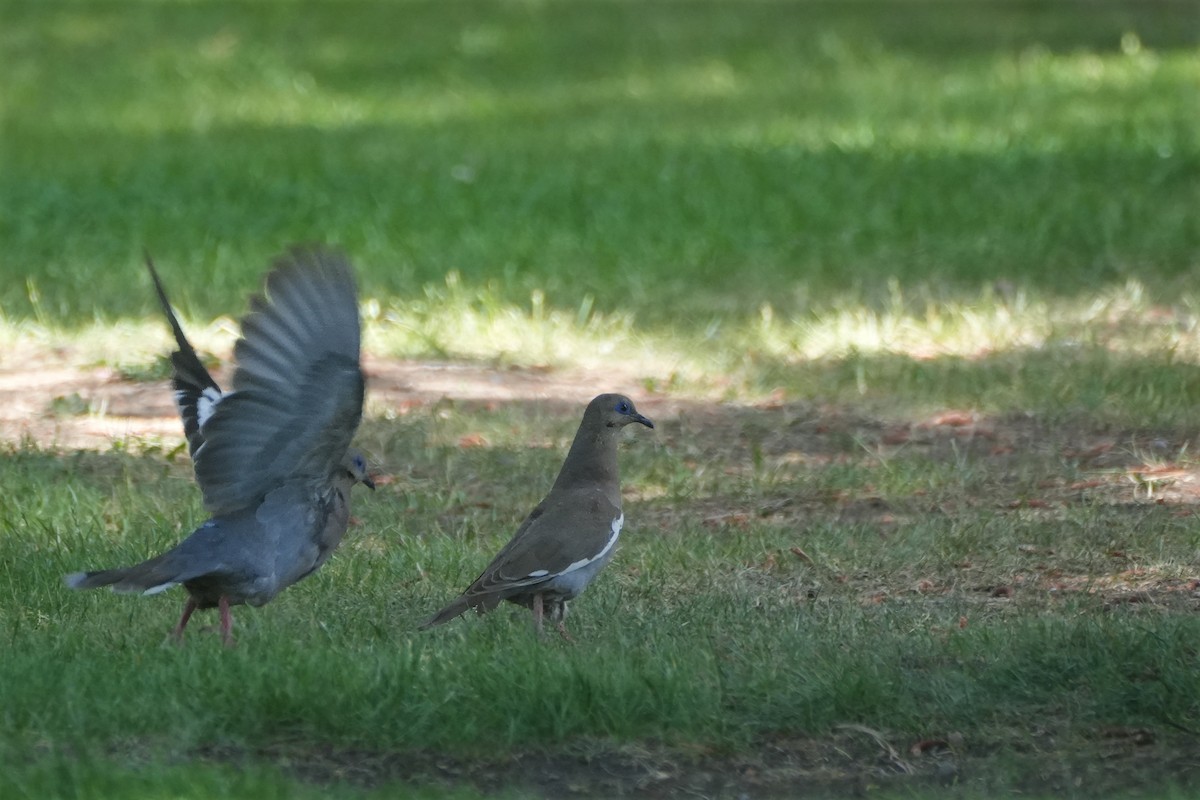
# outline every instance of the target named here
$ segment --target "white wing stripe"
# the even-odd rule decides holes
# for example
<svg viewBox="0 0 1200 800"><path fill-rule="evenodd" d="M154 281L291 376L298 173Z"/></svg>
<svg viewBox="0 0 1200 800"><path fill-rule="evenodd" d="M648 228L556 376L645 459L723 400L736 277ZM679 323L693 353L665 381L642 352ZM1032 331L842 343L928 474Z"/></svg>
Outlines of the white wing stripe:
<svg viewBox="0 0 1200 800"><path fill-rule="evenodd" d="M614 519L611 526L612 534L608 541L602 550L594 556L574 562L564 569L559 575L563 575L584 567L598 559L603 558L612 548L615 544L619 536L623 523L623 512L618 518Z"/></svg>
<svg viewBox="0 0 1200 800"><path fill-rule="evenodd" d="M211 387L206 387L202 392L197 402L197 421L200 426L204 425L212 415L216 405L220 402L224 395L218 390Z"/></svg>

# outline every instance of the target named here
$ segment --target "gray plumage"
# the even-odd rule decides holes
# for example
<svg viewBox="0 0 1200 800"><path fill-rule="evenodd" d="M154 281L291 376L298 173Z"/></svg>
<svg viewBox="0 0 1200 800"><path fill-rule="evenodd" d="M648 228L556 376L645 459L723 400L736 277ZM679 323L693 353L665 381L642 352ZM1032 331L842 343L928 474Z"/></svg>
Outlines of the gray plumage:
<svg viewBox="0 0 1200 800"><path fill-rule="evenodd" d="M66 581L73 589L111 585L115 591L154 594L181 583L190 594L175 635L181 635L194 609L220 607L222 637L231 642L229 606L246 603L259 606L321 566L336 548L348 526L351 487L359 481L373 488L362 455L348 449L361 418L364 382L359 363L360 331L355 283L350 266L342 255L320 248L295 248L278 260L266 278L265 297L254 297L234 351L238 363L231 392L222 393L185 338L151 262L146 261L179 350L172 354L173 383L204 504L214 516L173 549L133 567L68 575Z"/></svg>
<svg viewBox="0 0 1200 800"><path fill-rule="evenodd" d="M421 624L422 630L445 623L472 608L479 613L486 613L505 600L531 608L536 629L541 632L543 615L549 616L563 636L569 639L564 623L568 602L578 596L611 559L623 522L617 454L619 432L628 424L639 423L653 429L652 421L638 413L631 400L618 394L603 394L590 401L563 465L548 495L528 516L511 539L476 580L460 596Z"/></svg>
<svg viewBox="0 0 1200 800"><path fill-rule="evenodd" d="M207 419L224 394L219 386L204 366L187 339L167 297L166 292L148 252L145 256L147 267L153 281L160 304L170 326L178 348L171 354L172 370L172 386L183 423L190 454L194 459L196 451L203 440L200 431L201 423Z"/></svg>

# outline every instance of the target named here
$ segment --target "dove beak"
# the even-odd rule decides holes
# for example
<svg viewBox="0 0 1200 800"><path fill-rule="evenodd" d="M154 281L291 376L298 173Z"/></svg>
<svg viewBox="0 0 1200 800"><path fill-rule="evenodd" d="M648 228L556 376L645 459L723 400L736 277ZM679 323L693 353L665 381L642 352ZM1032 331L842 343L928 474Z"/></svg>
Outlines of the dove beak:
<svg viewBox="0 0 1200 800"><path fill-rule="evenodd" d="M648 428L653 429L655 428L653 421L646 417L640 414L634 414L632 418L634 422L642 424Z"/></svg>
<svg viewBox="0 0 1200 800"><path fill-rule="evenodd" d="M363 484L373 491L377 488L374 480L369 475L365 475L361 480L362 485Z"/></svg>

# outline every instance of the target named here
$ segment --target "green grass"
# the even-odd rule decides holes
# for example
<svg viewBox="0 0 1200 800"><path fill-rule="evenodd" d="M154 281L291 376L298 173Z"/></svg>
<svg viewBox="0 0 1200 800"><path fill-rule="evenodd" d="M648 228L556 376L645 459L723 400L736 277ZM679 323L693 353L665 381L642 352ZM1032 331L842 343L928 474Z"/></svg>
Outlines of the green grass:
<svg viewBox="0 0 1200 800"><path fill-rule="evenodd" d="M614 563L572 609L576 646L534 640L526 614L511 608L419 635L413 626L470 581L549 485L578 417L577 402L437 403L402 412L375 398L359 440L391 483L355 500L360 523L328 566L263 609L237 609L238 649L197 628L182 649L164 643L180 600L66 592L62 573L138 560L178 540L203 519L188 463L171 439L133 438L102 452L61 452L30 441L0 452L0 797L279 796L600 796L649 792L722 796L810 787L814 796L1193 796L1200 698L1194 589L1197 396L1200 391L1200 129L1196 125L1200 23L1191 4L885 0L870 2L54 2L6 0L0 39L0 369L110 367L125 381L162 379L167 341L140 259L150 249L197 345L226 360L248 294L271 256L292 240L336 241L351 253L361 278L367 350L374 356L475 362L522 374L529 368L642 388L636 399L661 424L623 447L628 532ZM89 395L48 389L45 409L64 421L106 413ZM922 739L948 742L937 756L909 753ZM1184 470L1155 484L1156 467Z"/></svg>
<svg viewBox="0 0 1200 800"><path fill-rule="evenodd" d="M908 742L958 733L966 754L1020 751L1031 724L1071 746L1096 747L1097 730L1151 728L1163 758L1182 747L1200 716L1194 603L1184 589L1200 539L1192 519L1174 516L1187 505L1132 501L1135 488L1115 477L1090 500L1065 499L1051 512L1008 508L1011 500L1062 495L1046 481L1100 474L1058 461L1059 435L1018 457L898 447L886 458L837 432L789 442L783 411L730 415L708 443L689 422L664 420L656 441L631 436L623 452L626 483L643 497L627 503L631 527L615 564L574 607L575 646L534 639L525 611L513 609L420 634L414 624L469 582L552 478L560 452L527 448L530 437L569 432L573 415L506 406L494 411L436 407L391 424L370 423L362 438L394 481L357 504L362 522L326 569L262 610L238 609L239 648L226 652L215 634L194 630L182 649L165 642L179 600L68 593L59 576L81 567L130 562L176 539L203 518L184 463L166 463L160 453L62 456L25 449L6 455L0 490L11 501L3 520L3 720L9 747L92 753L99 742L123 760L131 748L185 763L210 747L239 754L282 746L372 754L439 752L464 761L585 741L639 742L753 753L777 737L834 735L845 723L864 725ZM466 432L482 433L490 446L463 450L451 444ZM797 463L792 455L828 451L832 462ZM1145 583L1154 594L1145 604L1122 601Z"/></svg>
<svg viewBox="0 0 1200 800"><path fill-rule="evenodd" d="M604 311L633 310L643 319L673 322L744 311L768 300L801 310L835 292L878 301L888 278L970 291L999 280L1068 295L1137 277L1171 297L1197 270L1200 144L1193 113L1198 27L1189 4L944 4L887 0L874 3L463 3L379 2L311 3L8 3L3 35L5 164L0 200L9 209L0 226L4 273L27 278L0 286L0 310L17 320L35 313L60 324L149 312L151 298L128 287L141 279L140 252L150 247L187 307L210 316L241 304L247 277L289 240L326 239L343 243L363 265L368 294L404 301L450 270L514 303L540 288L551 307L577 308L585 293Z"/></svg>

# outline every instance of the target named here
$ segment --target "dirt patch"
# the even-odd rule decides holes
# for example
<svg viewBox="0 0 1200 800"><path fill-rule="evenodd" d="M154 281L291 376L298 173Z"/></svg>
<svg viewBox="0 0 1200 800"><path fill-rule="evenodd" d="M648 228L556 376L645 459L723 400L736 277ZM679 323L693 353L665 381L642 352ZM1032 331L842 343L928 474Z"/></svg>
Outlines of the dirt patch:
<svg viewBox="0 0 1200 800"><path fill-rule="evenodd" d="M115 441L151 437L181 441L182 432L168 381L135 381L108 367L86 367L72 364L68 356L39 353L22 358L11 353L0 368L0 442L30 441L47 448L94 449L109 448ZM578 408L601 391L617 391L640 397L646 394L631 373L619 371L557 370L505 367L463 363L390 360L367 356L363 361L368 383L368 411L387 408L404 410L431 404L447 398L480 403L539 401ZM213 372L218 382L228 386L229 370L218 369Z"/></svg>
<svg viewBox="0 0 1200 800"><path fill-rule="evenodd" d="M900 457L945 462L967 459L985 463L993 486L976 496L879 495L868 485L830 489L789 480L756 492L752 502L723 493L688 497L687 517L717 535L759 523L802 528L820 520L876 529L884 538L913 520L983 506L1000 515L1054 519L1073 506L1094 505L1137 516L1160 505L1179 518L1200 513L1200 467L1172 462L1170 455L1188 451L1190 441L1176 432L1110 430L1084 418L1053 423L1022 412L992 416L951 408L914 420L882 419L853 409L809 403L768 402L740 405L647 391L633 372L508 367L471 363L394 360L367 356L363 362L368 379L368 414L404 413L452 399L466 408L535 403L573 416L592 395L606 389L634 395L642 409L660 422L655 437L689 470L718 464L724 478L739 479L758 471L815 471L847 464L863 467ZM0 442L31 441L42 447L69 450L106 450L118 441L145 439L178 445L183 435L167 380L135 380L113 368L79 366L69 354L38 351L7 358L0 370ZM956 576L933 582L914 574L903 591L879 592L877 576L832 574L823 576L857 591L868 602L892 601L907 594L922 598L965 594L993 610L1019 602L1052 603L1065 596L1093 595L1115 610L1140 612L1166 608L1193 612L1200 608L1200 587L1192 580L1145 571L1135 554L1115 545L1106 552L1113 568L1101 575L1064 572L1053 549L1027 546L1017 571L983 576L965 562ZM637 487L628 487L628 498L640 502L641 527L677 530L680 511L670 502L639 496ZM772 574L807 567L817 568L798 538L796 547L766 554L753 568ZM1004 483L1012 470L1035 462L1045 475L1031 491L1025 485L1017 495ZM228 385L229 370L217 368L213 376Z"/></svg>
<svg viewBox="0 0 1200 800"><path fill-rule="evenodd" d="M1051 423L1030 414L987 415L965 410L944 409L921 419L887 419L840 406L772 401L750 404L723 403L707 397L683 396L648 390L639 374L620 365L603 369L498 366L473 362L421 361L365 357L368 413L414 409L447 399L485 406L520 402L559 406L572 414L598 392L617 391L631 395L653 416L674 423L659 434L676 446L683 459L709 459L719 455L724 463L752 465L767 458L774 464L824 466L872 455L881 457L914 452L935 461L980 457L1001 473L1008 463L1041 455L1050 461L1073 462L1096 474L1084 481L1064 482L1046 488L1058 493L1083 493L1117 482L1152 498L1200 497L1200 471L1173 464L1171 457L1188 449L1189 441L1175 432L1110 430L1086 418ZM0 442L32 441L44 447L105 449L118 439L146 437L183 438L168 381L135 380L111 366L82 366L72 354L37 347L8 352L0 366ZM213 377L227 386L229 368L216 368Z"/></svg>

